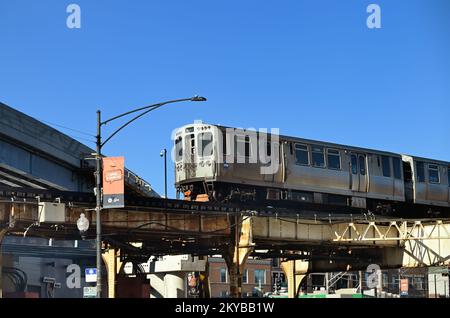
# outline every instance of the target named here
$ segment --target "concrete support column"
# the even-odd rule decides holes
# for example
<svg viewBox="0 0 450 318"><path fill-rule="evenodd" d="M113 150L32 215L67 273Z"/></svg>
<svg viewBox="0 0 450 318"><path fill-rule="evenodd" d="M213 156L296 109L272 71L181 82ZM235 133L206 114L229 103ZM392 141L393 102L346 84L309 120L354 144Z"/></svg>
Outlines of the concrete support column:
<svg viewBox="0 0 450 318"><path fill-rule="evenodd" d="M103 253L103 260L106 266L107 271L108 293L108 298L115 298L116 294L117 282L116 277L121 266L121 262L118 260L119 250L112 248L107 251L108 252Z"/></svg>
<svg viewBox="0 0 450 318"><path fill-rule="evenodd" d="M244 217L237 215L233 216L230 216L229 221L231 228L231 242L230 247L226 253L223 256L227 264L230 284L230 297L235 298L242 298L242 278L248 256L253 248L252 237L252 232L251 217Z"/></svg>
<svg viewBox="0 0 450 318"><path fill-rule="evenodd" d="M184 272L177 272L173 273L169 273L164 276L165 292L165 298L185 298L187 297L186 292L186 273Z"/></svg>
<svg viewBox="0 0 450 318"><path fill-rule="evenodd" d="M291 260L280 263L283 270L287 279L288 287L288 298L294 298L298 297L299 288L301 283L308 273L309 267L309 262L305 261L297 260Z"/></svg>
<svg viewBox="0 0 450 318"><path fill-rule="evenodd" d="M230 260L226 261L228 269L229 275L230 293L230 297L235 298L241 298L242 294L242 276L243 276L241 271L239 271L239 263L238 263L233 260L231 260L231 257L225 257L225 260L229 259Z"/></svg>

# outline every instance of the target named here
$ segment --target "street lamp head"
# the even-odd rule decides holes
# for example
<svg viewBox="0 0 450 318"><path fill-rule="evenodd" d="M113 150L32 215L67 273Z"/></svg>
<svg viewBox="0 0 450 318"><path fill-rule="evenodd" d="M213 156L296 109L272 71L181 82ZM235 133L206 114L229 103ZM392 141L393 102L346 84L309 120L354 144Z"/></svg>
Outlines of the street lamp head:
<svg viewBox="0 0 450 318"><path fill-rule="evenodd" d="M86 218L84 213L82 213L81 212L80 217L77 221L77 227L79 231L83 234L89 229L89 220Z"/></svg>
<svg viewBox="0 0 450 318"><path fill-rule="evenodd" d="M208 100L204 97L200 96L195 95L197 96L192 97L191 100L192 101L201 102L206 101Z"/></svg>
<svg viewBox="0 0 450 318"><path fill-rule="evenodd" d="M160 155L160 157L162 157L166 154L167 150L166 149L162 149L164 150L161 150Z"/></svg>

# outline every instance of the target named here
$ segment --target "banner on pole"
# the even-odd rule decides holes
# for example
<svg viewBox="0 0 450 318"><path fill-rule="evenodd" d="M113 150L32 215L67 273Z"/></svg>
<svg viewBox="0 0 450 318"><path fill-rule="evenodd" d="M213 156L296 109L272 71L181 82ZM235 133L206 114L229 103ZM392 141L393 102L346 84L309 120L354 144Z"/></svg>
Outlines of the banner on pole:
<svg viewBox="0 0 450 318"><path fill-rule="evenodd" d="M104 157L103 160L103 208L109 209L114 208L125 208L124 197L124 157Z"/></svg>

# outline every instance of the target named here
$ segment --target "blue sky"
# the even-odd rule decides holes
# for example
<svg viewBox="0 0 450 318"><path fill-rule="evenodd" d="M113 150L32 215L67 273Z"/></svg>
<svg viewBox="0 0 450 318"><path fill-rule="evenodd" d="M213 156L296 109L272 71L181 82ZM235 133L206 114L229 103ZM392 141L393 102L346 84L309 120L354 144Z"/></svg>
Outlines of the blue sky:
<svg viewBox="0 0 450 318"><path fill-rule="evenodd" d="M105 147L104 152L110 156L125 155L127 166L152 183L157 192L164 192L163 163L159 155L161 148L171 148L171 133L174 128L197 120L239 127L279 127L282 134L417 155L450 161L450 0L400 1L319 0L265 1L149 0L145 1L101 0L72 0L10 1L0 0L0 101L37 118L94 134L97 108L101 109L106 118L133 108L169 99L188 97L197 94L207 96L208 103L175 104L151 113L122 132ZM81 8L81 29L67 29L66 24L66 6L76 2ZM371 2L381 6L382 29L368 29L366 8ZM173 168L169 166L169 194L173 196ZM90 138L86 135L62 129L68 135ZM90 146L94 143L79 139Z"/></svg>

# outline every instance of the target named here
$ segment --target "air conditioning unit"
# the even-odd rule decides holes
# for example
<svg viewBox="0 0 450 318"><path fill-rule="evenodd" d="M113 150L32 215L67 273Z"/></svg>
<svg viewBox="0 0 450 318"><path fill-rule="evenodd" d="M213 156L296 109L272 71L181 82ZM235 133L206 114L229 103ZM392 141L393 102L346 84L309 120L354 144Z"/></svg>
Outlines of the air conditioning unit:
<svg viewBox="0 0 450 318"><path fill-rule="evenodd" d="M65 204L63 203L44 202L40 202L38 207L39 223L64 223L65 221Z"/></svg>

